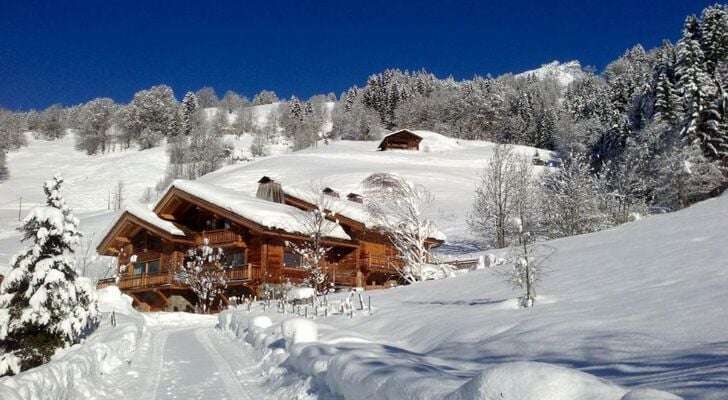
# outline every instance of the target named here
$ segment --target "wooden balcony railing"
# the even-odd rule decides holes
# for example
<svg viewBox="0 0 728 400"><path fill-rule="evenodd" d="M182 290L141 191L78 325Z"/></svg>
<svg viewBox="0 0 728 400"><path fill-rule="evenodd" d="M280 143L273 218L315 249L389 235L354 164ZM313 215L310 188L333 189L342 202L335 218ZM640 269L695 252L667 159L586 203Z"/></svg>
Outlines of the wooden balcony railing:
<svg viewBox="0 0 728 400"><path fill-rule="evenodd" d="M118 283L118 288L124 290L170 286L175 284L184 286L175 280L176 272L169 271L151 274L145 274L129 277L122 277ZM262 276L260 265L249 264L242 267L226 269L225 273L228 281L260 281ZM115 278L108 278L97 281L97 288L101 288L117 284Z"/></svg>
<svg viewBox="0 0 728 400"><path fill-rule="evenodd" d="M234 231L227 229L223 229L217 230L204 231L196 237L196 241L197 245L201 245L206 237L209 245L215 245L231 243L238 242L242 241L242 237Z"/></svg>

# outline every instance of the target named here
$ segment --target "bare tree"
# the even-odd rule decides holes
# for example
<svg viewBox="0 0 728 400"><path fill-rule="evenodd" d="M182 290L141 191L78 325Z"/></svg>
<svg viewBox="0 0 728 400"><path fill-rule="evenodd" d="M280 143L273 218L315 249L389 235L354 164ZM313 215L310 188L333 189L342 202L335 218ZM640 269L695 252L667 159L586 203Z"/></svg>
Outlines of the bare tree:
<svg viewBox="0 0 728 400"><path fill-rule="evenodd" d="M291 249L302 258L302 267L308 272L303 284L315 288L319 292L325 290L327 283L327 273L325 269L325 261L331 247L324 244L323 240L337 228L337 224L327 219L337 213L335 204L331 197L323 193L319 186L311 185L312 196L308 199L313 206L308 212L298 214L296 218L309 240L301 242L286 242Z"/></svg>
<svg viewBox="0 0 728 400"><path fill-rule="evenodd" d="M426 244L427 239L437 234L437 229L432 222L424 217L424 212L432 203L433 197L427 188L421 185L412 184L399 175L388 173L374 173L363 181L367 209L371 217L381 232L388 236L404 265L403 266L393 265L404 279L411 283L425 279L423 267L427 263L429 250Z"/></svg>
<svg viewBox="0 0 728 400"><path fill-rule="evenodd" d="M472 231L488 239L489 244L493 245L497 248L503 248L507 246L507 237L509 220L513 212L513 185L516 178L515 168L518 162L518 157L514 155L512 147L508 145L497 144L494 149L487 165L481 174L479 183L475 192L475 198L472 211L468 214L468 225Z"/></svg>
<svg viewBox="0 0 728 400"><path fill-rule="evenodd" d="M118 181L117 186L114 193L114 209L117 210L121 210L124 204L125 198L125 185L123 181Z"/></svg>
<svg viewBox="0 0 728 400"><path fill-rule="evenodd" d="M513 214L511 223L514 227L514 237L511 243L512 269L505 271L506 279L515 287L522 289L526 292L519 299L519 305L525 308L533 306L536 298L536 286L544 272L544 265L552 252L545 252L546 247L535 245L540 199L539 188L533 173L532 162L526 158L521 158L515 162L513 170L512 189L512 204Z"/></svg>
<svg viewBox="0 0 728 400"><path fill-rule="evenodd" d="M204 313L208 311L214 300L217 296L223 292L227 284L227 277L225 271L230 268L224 264L224 254L221 248L213 249L205 238L204 244L196 248L189 248L183 262L180 266L180 270L175 277L175 280L189 286L198 298L197 304L197 308Z"/></svg>

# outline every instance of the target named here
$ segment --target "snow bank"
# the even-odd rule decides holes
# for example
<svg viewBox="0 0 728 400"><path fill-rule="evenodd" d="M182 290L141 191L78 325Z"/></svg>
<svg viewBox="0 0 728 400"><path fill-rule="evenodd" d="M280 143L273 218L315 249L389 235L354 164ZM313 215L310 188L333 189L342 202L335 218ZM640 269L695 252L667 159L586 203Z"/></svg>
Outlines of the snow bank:
<svg viewBox="0 0 728 400"><path fill-rule="evenodd" d="M138 347L141 338L145 331L144 318L131 307L131 298L123 294L114 286L99 290L99 309L104 313L100 327L84 343L56 353L52 361L47 364L28 370L17 375L0 379L0 399L7 400L83 399L112 398L120 394L107 392L104 380L109 374L126 365L128 360ZM116 311L117 327L110 325L110 311Z"/></svg>
<svg viewBox="0 0 728 400"><path fill-rule="evenodd" d="M473 400L509 399L528 400L675 400L680 398L665 392L643 389L630 391L613 383L578 370L541 362L514 362L497 364L475 375L465 383L429 357L391 346L386 346L355 337L343 337L324 343L318 341L318 324L314 321L295 317L282 320L279 330L268 316L255 316L247 312L229 310L219 314L219 327L252 345L263 362L264 371L282 371L278 367L285 364L289 372L299 374L300 378L281 380L277 382L306 382L307 386L325 385L327 391L348 400L417 398L422 399ZM281 340L285 343L285 351L274 344ZM285 387L272 389L285 391Z"/></svg>
<svg viewBox="0 0 728 400"><path fill-rule="evenodd" d="M316 342L318 339L318 327L316 323L307 319L295 318L283 320L281 327L281 332L286 344L286 348L289 349L295 344L302 343Z"/></svg>

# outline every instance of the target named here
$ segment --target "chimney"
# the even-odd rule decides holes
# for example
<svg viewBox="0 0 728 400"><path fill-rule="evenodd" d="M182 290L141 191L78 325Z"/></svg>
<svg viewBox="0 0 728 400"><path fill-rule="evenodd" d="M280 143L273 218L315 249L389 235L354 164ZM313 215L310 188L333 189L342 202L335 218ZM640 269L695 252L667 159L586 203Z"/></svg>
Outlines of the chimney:
<svg viewBox="0 0 728 400"><path fill-rule="evenodd" d="M363 203L363 197L360 195L352 192L347 195L347 199L350 201L358 203Z"/></svg>
<svg viewBox="0 0 728 400"><path fill-rule="evenodd" d="M263 176L258 182L259 185L256 194L257 198L277 203L284 203L284 195L281 184L277 182L269 177Z"/></svg>
<svg viewBox="0 0 728 400"><path fill-rule="evenodd" d="M327 187L322 190L322 192L323 194L338 198L340 197L338 192L329 187Z"/></svg>

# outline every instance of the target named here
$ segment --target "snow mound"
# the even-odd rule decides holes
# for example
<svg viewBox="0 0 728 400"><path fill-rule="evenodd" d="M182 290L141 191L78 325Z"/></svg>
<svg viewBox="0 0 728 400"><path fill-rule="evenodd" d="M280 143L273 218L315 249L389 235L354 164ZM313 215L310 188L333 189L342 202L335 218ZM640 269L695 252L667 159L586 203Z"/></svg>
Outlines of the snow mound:
<svg viewBox="0 0 728 400"><path fill-rule="evenodd" d="M281 332L286 344L286 348L289 349L294 345L300 343L316 342L318 339L318 328L316 323L309 320L298 318L293 318L282 321L281 325Z"/></svg>
<svg viewBox="0 0 728 400"><path fill-rule="evenodd" d="M472 400L481 399L485 400L508 399L531 400L619 400L627 390L606 381L576 370L545 363L531 362L514 362L499 365L482 372L458 389L444 400Z"/></svg>
<svg viewBox="0 0 728 400"><path fill-rule="evenodd" d="M456 150L460 148L460 145L457 139L445 136L436 132L421 130L414 130L413 133L423 138L420 144L420 151L427 152L440 152Z"/></svg>
<svg viewBox="0 0 728 400"><path fill-rule="evenodd" d="M269 317L265 316L258 316L251 318L248 323L248 329L256 328L265 329L273 325L273 323Z"/></svg>
<svg viewBox="0 0 728 400"><path fill-rule="evenodd" d="M113 311L119 314L130 316L131 315L136 315L139 313L132 307L133 300L130 296L123 294L117 286L110 286L97 290L98 296L98 303L99 311L103 313L109 313Z"/></svg>

